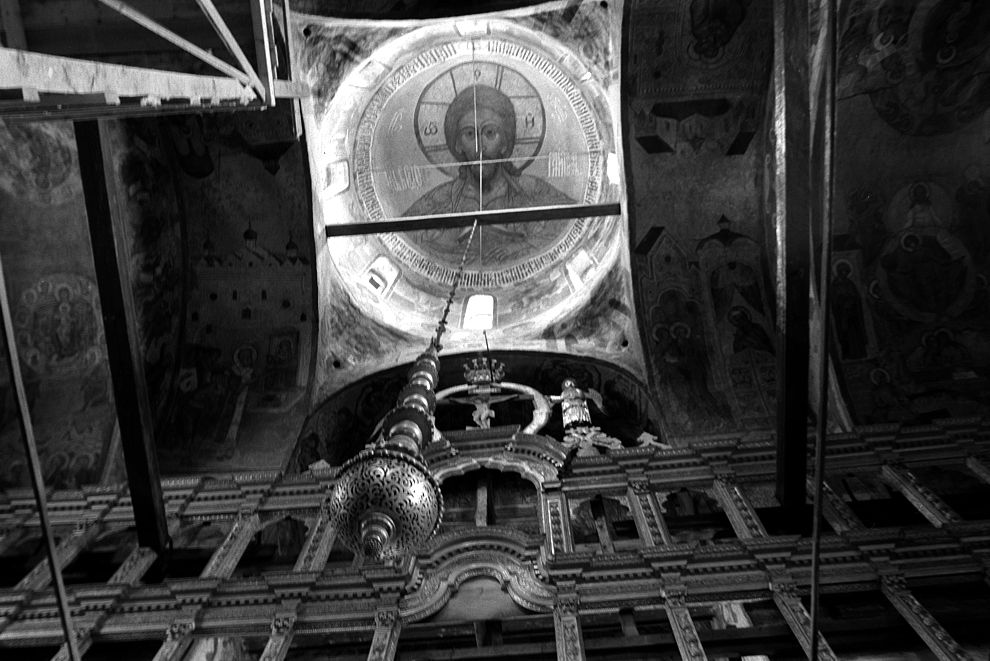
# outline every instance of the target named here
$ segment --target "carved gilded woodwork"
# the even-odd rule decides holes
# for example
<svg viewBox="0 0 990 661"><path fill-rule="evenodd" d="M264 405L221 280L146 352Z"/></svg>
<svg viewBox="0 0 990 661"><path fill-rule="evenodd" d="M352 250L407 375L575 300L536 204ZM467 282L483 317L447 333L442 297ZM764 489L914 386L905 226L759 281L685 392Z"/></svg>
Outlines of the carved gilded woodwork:
<svg viewBox="0 0 990 661"><path fill-rule="evenodd" d="M664 589L665 598L664 603L665 608L677 646L682 658L687 661L707 661L707 656L703 648L696 628L686 603L686 588L682 585L667 585Z"/></svg>
<svg viewBox="0 0 990 661"><path fill-rule="evenodd" d="M294 610L279 612L273 617L270 636L260 656L259 661L284 661L289 651L293 638L293 630L297 616Z"/></svg>
<svg viewBox="0 0 990 661"><path fill-rule="evenodd" d="M457 548L458 552L421 571L411 592L400 601L399 608L404 620L410 622L424 619L440 611L447 603L458 587L467 580L479 576L486 576L496 579L514 602L525 609L535 612L550 612L553 606L554 593L552 587L541 580L536 571L537 554L508 548L493 539L486 542L465 543L463 536L451 536L446 543L451 548ZM443 558L442 548L433 553ZM473 544L482 548L472 551ZM492 547L503 546L503 551Z"/></svg>
<svg viewBox="0 0 990 661"><path fill-rule="evenodd" d="M770 572L770 586L773 600L798 642L806 654L810 654L812 637L810 616L799 595L796 585L786 572L779 569L775 569ZM827 661L837 661L837 658L820 631L818 637L818 658Z"/></svg>
<svg viewBox="0 0 990 661"><path fill-rule="evenodd" d="M401 627L401 622L398 612L395 608L379 608L375 614L375 628L368 656L368 661L390 661L394 659Z"/></svg>
<svg viewBox="0 0 990 661"><path fill-rule="evenodd" d="M881 590L890 602L940 661L966 661L972 659L955 640L908 589L903 575L886 573L881 576L880 582Z"/></svg>
<svg viewBox="0 0 990 661"><path fill-rule="evenodd" d="M850 507L835 491L826 478L822 485L822 515L836 533L846 532L852 530L860 530L864 527L858 516L854 513ZM814 485L810 476L807 482L807 487L809 494L813 494Z"/></svg>
<svg viewBox="0 0 990 661"><path fill-rule="evenodd" d="M229 637L232 626L255 637L271 636L274 653L290 642L278 637L287 630L273 626L273 615L286 607L268 586L277 581L279 591L297 594L307 617L291 631L372 630L374 616L387 584L406 585L410 595L397 605L404 621L420 620L443 607L456 586L476 576L497 579L517 605L539 613L554 609L554 587L571 580L570 593L587 608L651 607L663 588L658 570L675 566L688 594L737 599L765 599L769 580L782 581L778 564L795 580L779 586L774 599L798 639L804 619L795 590L807 591L806 566L793 559L793 538L764 536L716 541L707 546L647 546L611 554L571 551L564 490L585 489L597 483L624 484L631 502L650 495L650 482L669 488L688 476L693 487L700 482L700 469L711 471L697 450L687 449L658 455L633 449L622 452L622 461L642 462L650 481L639 479L611 457L581 459L577 466L594 467L594 474L544 479L542 496L545 537L498 526L451 531L435 538L424 553L395 567L348 567L320 571L333 532L321 523L320 509L334 474L330 471L283 477L271 472L233 475L217 480L190 478L164 481L163 489L175 515L170 518L173 530L200 521L235 521L235 526L220 545L212 563L216 572L234 567L259 522L254 513L312 520L309 538L296 563L306 572L274 572L266 580L195 578L144 586L136 583L152 557L140 549L130 555L106 586L68 587L74 600L98 590L100 601L86 601L87 615L78 633L84 645L90 636L106 641L161 638L163 623L175 617L177 626L162 651L163 657L180 656L196 622L196 636ZM975 565L990 557L990 521L954 523L958 539L936 529L919 527L906 537L899 528L849 529L841 538L827 533L823 539L822 574L832 590L863 590L880 580L875 557L889 555L888 566L908 579L971 576ZM37 636L58 637L61 626L50 606L50 592L12 592L6 598L0 629L0 645L19 640L26 622ZM92 500L62 496L57 516L61 526L104 507L107 529L127 524L130 509L109 491ZM748 474L773 474L772 462L751 459L761 446L714 444L705 448L745 462ZM458 441L451 446L464 449L447 467L454 473L481 465L486 445ZM20 506L0 511L0 527L31 520L29 500ZM526 453L531 479L552 473L554 464ZM943 438L943 454L957 453L961 464L972 449ZM576 617L561 622L560 634L581 632ZM545 449L550 445L524 438L517 445ZM565 617L574 599L557 600ZM680 606L675 595L667 607ZM911 449L897 450L909 459Z"/></svg>
<svg viewBox="0 0 990 661"><path fill-rule="evenodd" d="M336 531L331 524L329 515L324 505L320 510L318 515L309 527L309 531L303 547L292 571L319 571L324 567L331 552L336 535Z"/></svg>
<svg viewBox="0 0 990 661"><path fill-rule="evenodd" d="M881 476L886 482L901 492L907 499L932 525L939 527L949 523L961 521L960 517L937 495L930 489L923 485L908 468L887 463L882 467Z"/></svg>
<svg viewBox="0 0 990 661"><path fill-rule="evenodd" d="M714 480L712 491L728 518L737 536L741 539L746 539L766 537L767 534L758 516L739 486L731 475L722 475Z"/></svg>
<svg viewBox="0 0 990 661"><path fill-rule="evenodd" d="M553 610L558 661L583 661L585 657L584 645L579 614L579 607L580 603L578 595L572 592L558 593Z"/></svg>
<svg viewBox="0 0 990 661"><path fill-rule="evenodd" d="M260 530L260 521L258 515L248 510L240 511L230 531L220 546L215 552L201 574L202 577L225 578L232 574L255 533Z"/></svg>

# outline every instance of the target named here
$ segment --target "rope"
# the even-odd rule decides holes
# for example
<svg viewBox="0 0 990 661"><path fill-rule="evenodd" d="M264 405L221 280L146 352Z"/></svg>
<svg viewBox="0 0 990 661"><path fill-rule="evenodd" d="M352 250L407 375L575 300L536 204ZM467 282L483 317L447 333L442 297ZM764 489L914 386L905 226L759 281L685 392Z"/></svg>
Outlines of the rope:
<svg viewBox="0 0 990 661"><path fill-rule="evenodd" d="M474 219L468 239L461 257L460 262L447 298L442 316L437 326L435 338L430 342L438 353L442 348L441 339L446 329L447 321L451 306L462 277L468 254L471 245L478 225L478 220Z"/></svg>

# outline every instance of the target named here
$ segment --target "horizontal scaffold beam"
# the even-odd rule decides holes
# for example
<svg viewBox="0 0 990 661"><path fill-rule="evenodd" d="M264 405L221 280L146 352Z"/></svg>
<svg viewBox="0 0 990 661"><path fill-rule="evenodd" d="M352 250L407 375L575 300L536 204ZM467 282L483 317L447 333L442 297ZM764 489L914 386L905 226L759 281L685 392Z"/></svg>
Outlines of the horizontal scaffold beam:
<svg viewBox="0 0 990 661"><path fill-rule="evenodd" d="M361 235L465 227L470 227L476 219L479 225L498 225L515 223L536 222L619 215L622 207L617 203L589 205L566 205L447 214L389 219L369 222L330 224L325 225L326 237Z"/></svg>
<svg viewBox="0 0 990 661"><path fill-rule="evenodd" d="M14 49L0 48L0 117L7 119L75 119L97 117L256 109L266 107L251 88L232 78L190 74L49 55ZM275 81L275 98L300 98L308 95L309 89L305 84L291 81Z"/></svg>
<svg viewBox="0 0 990 661"><path fill-rule="evenodd" d="M5 48L0 50L0 88L31 88L39 92L69 94L111 94L120 97L149 97L163 100L179 98L218 101L240 101L246 103L257 97L250 88L235 80L226 77L189 74L55 56Z"/></svg>

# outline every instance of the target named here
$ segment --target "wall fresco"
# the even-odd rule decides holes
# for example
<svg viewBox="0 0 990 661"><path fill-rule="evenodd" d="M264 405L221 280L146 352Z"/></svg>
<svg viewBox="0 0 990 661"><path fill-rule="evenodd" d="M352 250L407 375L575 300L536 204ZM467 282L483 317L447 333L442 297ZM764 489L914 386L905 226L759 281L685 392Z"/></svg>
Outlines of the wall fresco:
<svg viewBox="0 0 990 661"><path fill-rule="evenodd" d="M95 282L72 126L66 123L0 124L0 157L4 162L0 179L0 216L4 230L0 242L15 328L15 336L45 482L51 487L71 487L100 481L115 421L109 387L102 319ZM4 362L2 380L4 406L0 434L0 486L28 486L29 474L22 447L13 392Z"/></svg>
<svg viewBox="0 0 990 661"><path fill-rule="evenodd" d="M16 337L45 478L48 486L69 487L124 479L120 445L106 360L107 356L72 126L64 123L0 124L5 176L0 178L5 238L2 245L6 275L11 291ZM123 218L125 237L131 257L131 277L150 401L157 425L165 419L176 366L183 293L183 253L181 217L164 141L157 120L130 120L104 123L100 131L108 158L107 187ZM26 485L27 478L12 400L5 406L0 436L3 456L16 457L4 463L7 485ZM11 391L4 368L4 390Z"/></svg>
<svg viewBox="0 0 990 661"><path fill-rule="evenodd" d="M959 0L944 0L922 3L888 1L873 3L846 3L841 35L839 91L840 98L866 93L876 113L890 126L903 134L920 136L953 133L981 117L990 105L990 43L990 5Z"/></svg>
<svg viewBox="0 0 990 661"><path fill-rule="evenodd" d="M169 157L167 139L158 120L129 120L104 124L104 136L113 164L108 176L108 189L113 191L127 218L125 237L129 244L131 263L130 277L138 316L139 337L144 358L144 370L156 428L160 429L166 416L177 367L184 294L185 247L183 241L183 219Z"/></svg>
<svg viewBox="0 0 990 661"><path fill-rule="evenodd" d="M623 196L617 135L619 7L584 1L567 10L552 4L529 10L437 21L347 21L295 14L297 75L314 88L314 102L304 114L314 175L315 230L320 233L325 223L378 221L403 217L619 201ZM627 368L643 375L640 345L635 328L629 276L623 261L625 222L618 217L479 227L465 258L465 274L444 343L454 350L476 347L480 333L464 328L463 303L472 294L493 295L496 300L490 339L501 348L558 350L561 320L590 305L608 316L599 326L605 333L619 323L615 336L586 337L570 349L604 359L618 358ZM321 320L359 311L365 319L338 336L322 323L315 402L379 368L382 361L406 361L421 351L433 329L471 234L468 229L434 229L330 240L316 253L321 292ZM594 293L611 277L622 318L590 301ZM375 352L356 352L352 336L381 347Z"/></svg>
<svg viewBox="0 0 990 661"><path fill-rule="evenodd" d="M292 446L272 442L272 438L296 438L305 413L315 324L312 287L313 258L306 188L307 176L303 154L288 107L263 112L207 116L182 116L165 120L170 146L178 167L178 188L183 198L187 221L186 236L189 256L188 299L184 310L182 345L176 370L176 389L159 442L159 458L163 473L281 467Z"/></svg>
<svg viewBox="0 0 990 661"><path fill-rule="evenodd" d="M687 2L633 2L627 64L631 203L635 211L633 267L637 285L637 299L651 382L663 404L668 441L704 434L771 427L775 413L774 315L769 294L765 244L767 222L758 185L762 163L761 136L771 52L770 2L740 0Z"/></svg>
<svg viewBox="0 0 990 661"><path fill-rule="evenodd" d="M890 135L873 136L874 142L884 138L884 157L871 159L862 151L863 141L847 147L842 160L849 160L852 172L842 178L845 201L834 258L833 281L835 292L832 320L848 390L856 404L857 417L861 423L924 422L935 418L990 414L985 395L990 385L990 299L987 285L989 252L981 237L990 198L982 172L987 160L974 153L972 165L962 169L957 159L973 146L972 130L940 137L941 145L928 145L942 153L913 168L895 160L899 154L906 157L917 148ZM851 163L861 159L872 161L873 173Z"/></svg>
<svg viewBox="0 0 990 661"><path fill-rule="evenodd" d="M766 268L759 243L731 228L733 223L723 216L717 221L718 230L687 248L662 227L649 232L635 252L647 345L658 390L666 404L665 416L676 436L744 429L761 429L771 425L775 414L776 374L773 316L763 274Z"/></svg>
<svg viewBox="0 0 990 661"><path fill-rule="evenodd" d="M945 1L914 6L909 3L883 3L878 7L850 7L842 36L840 78L845 93L838 112L836 234L833 258L833 326L844 385L859 423L925 423L938 418L990 414L987 395L990 390L990 244L987 239L990 216L988 128L990 93L986 75L990 54L990 8L980 4Z"/></svg>

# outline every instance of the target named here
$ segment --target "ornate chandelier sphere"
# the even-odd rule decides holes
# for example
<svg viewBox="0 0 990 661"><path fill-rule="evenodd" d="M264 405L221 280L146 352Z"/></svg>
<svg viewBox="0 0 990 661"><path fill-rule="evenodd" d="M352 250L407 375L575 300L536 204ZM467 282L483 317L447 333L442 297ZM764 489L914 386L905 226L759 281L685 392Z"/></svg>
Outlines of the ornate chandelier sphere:
<svg viewBox="0 0 990 661"><path fill-rule="evenodd" d="M380 561L414 553L438 530L442 518L443 502L439 484L422 461L402 451L379 446L363 451L343 465L330 495L330 510L333 514L332 522L343 544L364 558Z"/></svg>
<svg viewBox="0 0 990 661"><path fill-rule="evenodd" d="M435 390L438 383L440 342L446 328L448 316L478 222L474 220L460 264L433 339L425 352L415 360L395 406L382 420L382 436L377 444L364 450L343 465L330 494L328 504L332 523L342 543L360 557L379 561L414 553L439 529L443 511L443 500L439 484L422 458L421 449L433 439L436 399Z"/></svg>

